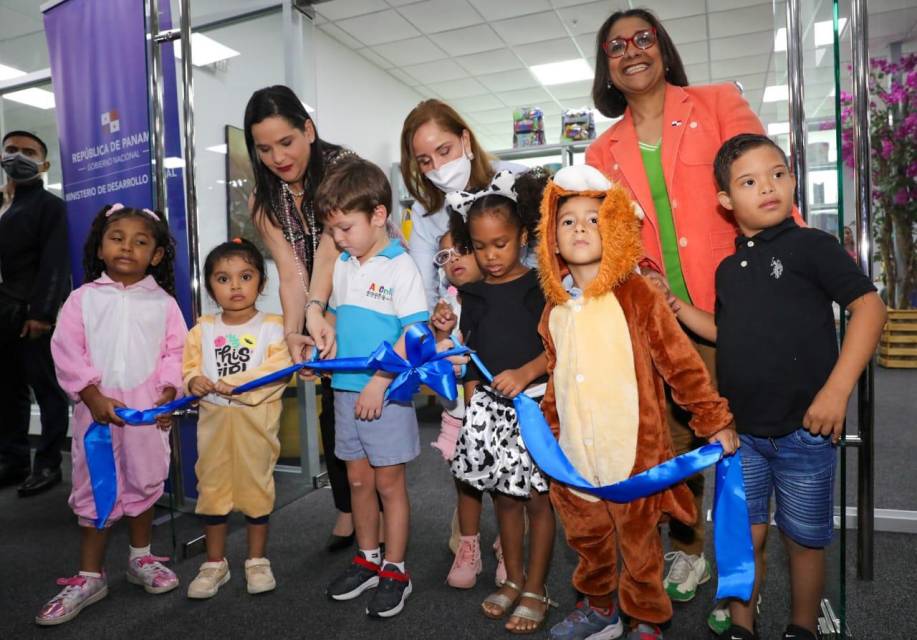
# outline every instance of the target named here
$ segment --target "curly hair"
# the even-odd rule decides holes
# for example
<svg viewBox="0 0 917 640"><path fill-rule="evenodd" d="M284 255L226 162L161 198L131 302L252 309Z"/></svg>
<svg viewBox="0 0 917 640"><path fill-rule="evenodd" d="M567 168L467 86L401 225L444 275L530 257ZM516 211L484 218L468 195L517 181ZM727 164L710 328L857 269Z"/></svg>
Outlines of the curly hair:
<svg viewBox="0 0 917 640"><path fill-rule="evenodd" d="M469 228L469 221L486 213L501 215L518 229L527 234L527 245L532 249L537 243L537 232L540 216L540 204L549 176L540 166L516 177L514 185L517 196L517 202L499 194L490 194L477 199L468 211L467 220L463 219L461 215L449 208L449 230L455 244L470 248L472 244Z"/></svg>
<svg viewBox="0 0 917 640"><path fill-rule="evenodd" d="M118 220L133 217L145 222L158 248L163 248L163 257L157 265L148 265L146 273L153 276L159 286L172 296L176 295L174 274L175 244L166 219L162 213L157 211L153 212L158 221L154 221L143 209L124 207L108 215L113 205L105 205L94 218L84 248L83 267L86 282L98 279L105 270L105 264L98 256L104 234L109 225Z"/></svg>

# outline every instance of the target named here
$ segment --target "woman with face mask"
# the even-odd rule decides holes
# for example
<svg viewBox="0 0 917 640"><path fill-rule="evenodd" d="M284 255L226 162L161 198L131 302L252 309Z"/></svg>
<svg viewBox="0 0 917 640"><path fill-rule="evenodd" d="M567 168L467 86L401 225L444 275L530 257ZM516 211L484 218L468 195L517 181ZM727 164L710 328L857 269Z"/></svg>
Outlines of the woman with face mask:
<svg viewBox="0 0 917 640"><path fill-rule="evenodd" d="M412 210L412 230L410 240L410 252L421 272L430 310L434 308L438 300L436 274L433 257L438 250L438 240L448 231L449 219L444 207L446 193L459 190L469 191L487 186L497 171L504 170L520 173L529 169L524 165L496 160L481 148L467 124L454 109L442 101L431 99L422 102L409 113L403 125L401 137L401 170L404 183L415 200Z"/></svg>

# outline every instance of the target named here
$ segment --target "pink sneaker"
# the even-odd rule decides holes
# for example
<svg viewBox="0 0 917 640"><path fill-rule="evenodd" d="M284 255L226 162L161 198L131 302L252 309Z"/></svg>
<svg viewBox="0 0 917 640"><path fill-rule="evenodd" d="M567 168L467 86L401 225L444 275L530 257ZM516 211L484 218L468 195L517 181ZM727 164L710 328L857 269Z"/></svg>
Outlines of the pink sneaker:
<svg viewBox="0 0 917 640"><path fill-rule="evenodd" d="M161 594L175 589L180 583L175 573L161 563L169 560L167 557L162 557L147 555L130 560L126 576L129 583L143 586L146 592L153 594Z"/></svg>
<svg viewBox="0 0 917 640"><path fill-rule="evenodd" d="M455 555L454 561L446 580L449 586L460 589L469 589L475 587L477 575L482 572L482 564L480 548L480 534L474 536L462 537Z"/></svg>
<svg viewBox="0 0 917 640"><path fill-rule="evenodd" d="M501 541L498 534L498 536L493 544L493 550L498 563L495 574L495 583L498 588L502 587L507 578L507 574L502 551Z"/></svg>
<svg viewBox="0 0 917 640"><path fill-rule="evenodd" d="M104 572L101 578L90 577L79 575L68 578L61 578L57 580L57 585L65 587L57 595L43 606L40 612L35 618L36 625L51 626L65 623L73 619L81 612L83 608L100 600L107 596L107 582Z"/></svg>

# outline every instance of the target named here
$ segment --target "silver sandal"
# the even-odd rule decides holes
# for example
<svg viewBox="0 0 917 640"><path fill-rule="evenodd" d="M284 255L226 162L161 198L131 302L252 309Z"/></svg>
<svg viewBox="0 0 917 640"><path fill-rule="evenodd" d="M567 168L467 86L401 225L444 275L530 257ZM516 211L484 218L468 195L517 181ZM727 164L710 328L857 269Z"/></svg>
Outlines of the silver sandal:
<svg viewBox="0 0 917 640"><path fill-rule="evenodd" d="M512 605L518 601L521 595L517 595L514 599L498 592L495 592L485 598L481 606L483 612L485 616L491 619L501 619L506 616L507 611ZM515 591L519 594L522 590L518 585L509 580L505 580L502 586L507 587ZM492 614L484 605L488 604L501 608L501 614Z"/></svg>
<svg viewBox="0 0 917 640"><path fill-rule="evenodd" d="M534 622L536 623L535 627L529 630L508 629L511 633L518 634L529 634L537 632L541 629L551 607L558 607L558 603L549 598L546 584L544 590L544 595L533 593L528 591L520 593L519 599L527 598L536 600L546 605L545 610L541 611L536 610L524 605L519 605L515 608L510 617L514 617Z"/></svg>

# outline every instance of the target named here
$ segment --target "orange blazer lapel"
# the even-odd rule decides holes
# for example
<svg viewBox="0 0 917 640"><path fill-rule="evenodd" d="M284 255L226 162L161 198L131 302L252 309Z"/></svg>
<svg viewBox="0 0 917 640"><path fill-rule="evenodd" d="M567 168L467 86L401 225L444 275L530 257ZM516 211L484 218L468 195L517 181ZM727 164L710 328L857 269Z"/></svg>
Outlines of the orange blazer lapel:
<svg viewBox="0 0 917 640"><path fill-rule="evenodd" d="M675 167L678 156L679 148L685 132L690 125L690 118L693 106L689 96L681 87L667 84L664 104L662 148L662 154L663 170L670 199L673 195Z"/></svg>
<svg viewBox="0 0 917 640"><path fill-rule="evenodd" d="M627 186L645 213L645 221L649 222L654 228L657 226L655 209L645 169L640 151L633 120L629 108L624 113L622 121L615 126L610 151L613 163L617 166L624 178Z"/></svg>

